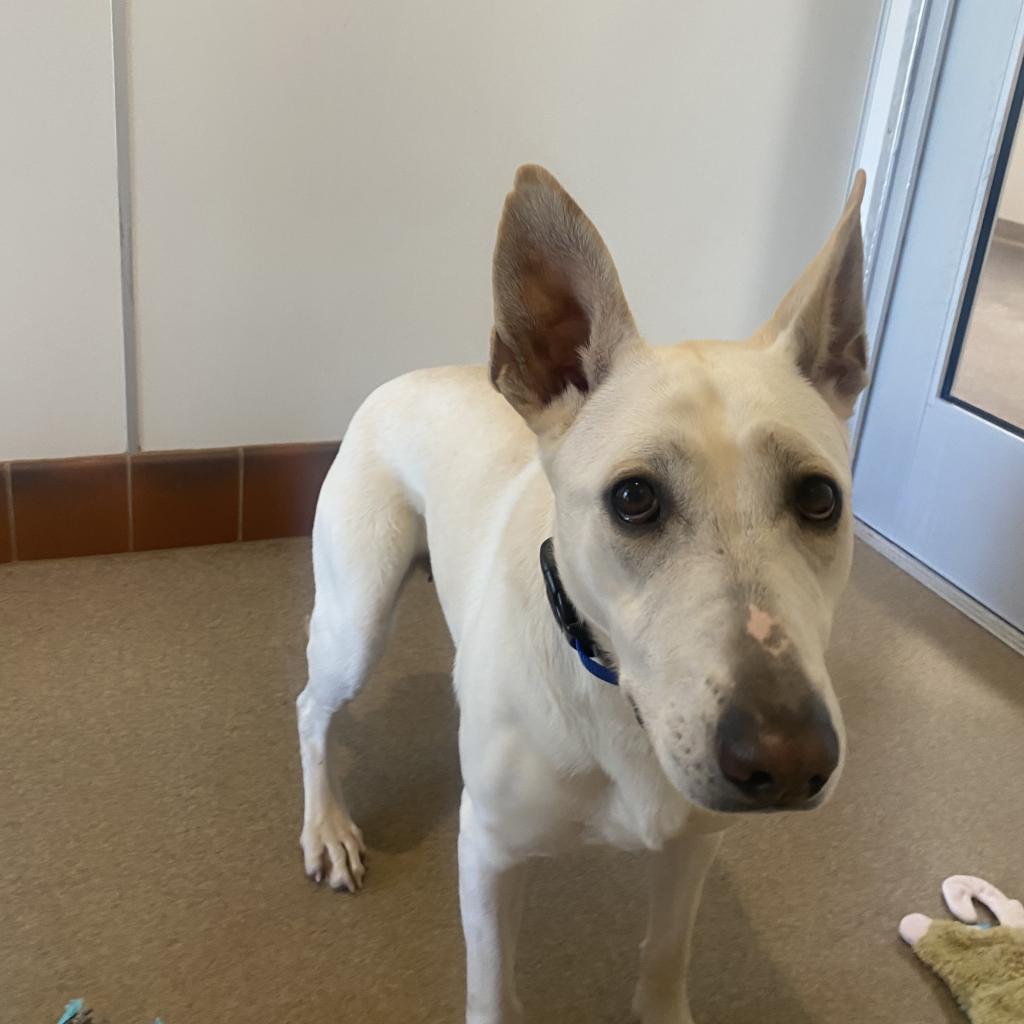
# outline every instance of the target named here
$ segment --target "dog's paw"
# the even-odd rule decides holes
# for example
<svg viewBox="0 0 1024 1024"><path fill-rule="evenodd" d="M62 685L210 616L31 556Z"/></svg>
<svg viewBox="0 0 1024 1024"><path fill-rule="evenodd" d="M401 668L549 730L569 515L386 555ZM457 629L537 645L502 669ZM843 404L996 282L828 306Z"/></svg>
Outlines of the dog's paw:
<svg viewBox="0 0 1024 1024"><path fill-rule="evenodd" d="M305 822L300 838L306 874L319 884L325 876L333 889L354 892L361 887L365 873L364 857L365 846L361 830L339 806L328 808L322 815Z"/></svg>

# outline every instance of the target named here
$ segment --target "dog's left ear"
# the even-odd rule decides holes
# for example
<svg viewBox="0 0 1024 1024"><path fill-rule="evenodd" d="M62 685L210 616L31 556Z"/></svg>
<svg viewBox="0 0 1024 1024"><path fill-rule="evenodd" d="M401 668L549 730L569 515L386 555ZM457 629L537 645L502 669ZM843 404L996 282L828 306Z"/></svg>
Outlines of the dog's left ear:
<svg viewBox="0 0 1024 1024"><path fill-rule="evenodd" d="M490 371L492 382L538 434L556 436L571 420L589 392L598 387L607 376L615 359L629 346L642 346L613 262L596 228L553 176L540 166L526 165L517 170L513 190L507 197L498 231L493 264L494 322L491 343Z"/></svg>
<svg viewBox="0 0 1024 1024"><path fill-rule="evenodd" d="M838 416L845 420L851 415L856 399L867 382L867 356L863 280L863 250L860 210L866 182L866 175L861 169L856 175L842 215L827 242L779 305L766 328L767 334L788 350L802 373L815 386Z"/></svg>

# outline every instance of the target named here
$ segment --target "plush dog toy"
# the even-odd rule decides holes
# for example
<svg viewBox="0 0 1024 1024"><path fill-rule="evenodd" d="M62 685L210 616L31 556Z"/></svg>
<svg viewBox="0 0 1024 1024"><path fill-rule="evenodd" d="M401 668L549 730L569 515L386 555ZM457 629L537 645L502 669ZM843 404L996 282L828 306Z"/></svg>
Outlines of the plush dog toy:
<svg viewBox="0 0 1024 1024"><path fill-rule="evenodd" d="M922 914L912 914L903 918L899 927L901 937L911 945L916 955L943 980L973 1024L1022 1024L1024 1020L1024 907L1019 900L1011 900L988 882L972 876L952 876L943 883L942 889L945 902L958 921L933 920ZM986 906L996 918L998 925L979 924L974 900Z"/></svg>

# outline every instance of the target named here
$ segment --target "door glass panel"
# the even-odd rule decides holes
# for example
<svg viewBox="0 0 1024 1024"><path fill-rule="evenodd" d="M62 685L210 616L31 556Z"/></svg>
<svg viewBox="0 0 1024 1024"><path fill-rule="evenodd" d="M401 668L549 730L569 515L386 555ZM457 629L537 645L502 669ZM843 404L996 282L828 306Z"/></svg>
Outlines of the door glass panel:
<svg viewBox="0 0 1024 1024"><path fill-rule="evenodd" d="M1016 138L1024 81L1022 77L1011 108L1007 133L997 159L991 192L982 225L978 249L968 282L942 397L1024 435L1024 142Z"/></svg>

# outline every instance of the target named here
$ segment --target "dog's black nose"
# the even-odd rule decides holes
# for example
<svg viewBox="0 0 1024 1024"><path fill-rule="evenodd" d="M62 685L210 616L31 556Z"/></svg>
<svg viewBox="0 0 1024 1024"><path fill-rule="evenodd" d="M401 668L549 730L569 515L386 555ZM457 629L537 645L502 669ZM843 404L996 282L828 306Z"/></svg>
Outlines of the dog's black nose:
<svg viewBox="0 0 1024 1024"><path fill-rule="evenodd" d="M798 708L776 707L755 710L734 704L728 708L719 723L717 733L717 755L719 766L725 778L749 800L761 807L796 807L813 799L825 786L838 765L839 742L828 711L819 700L808 700Z"/></svg>

